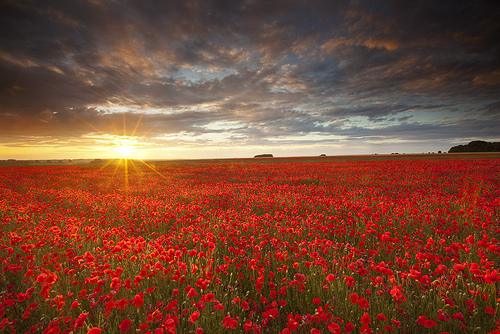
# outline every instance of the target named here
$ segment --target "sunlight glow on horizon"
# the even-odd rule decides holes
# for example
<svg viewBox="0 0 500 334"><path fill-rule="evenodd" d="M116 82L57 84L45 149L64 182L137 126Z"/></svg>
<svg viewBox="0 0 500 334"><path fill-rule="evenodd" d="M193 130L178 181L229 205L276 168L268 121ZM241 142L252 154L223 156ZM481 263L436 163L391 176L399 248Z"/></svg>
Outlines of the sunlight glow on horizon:
<svg viewBox="0 0 500 334"><path fill-rule="evenodd" d="M121 158L127 158L131 157L134 152L135 154L138 144L137 140L133 137L129 136L120 136L114 140L114 144L113 148L116 152L120 154Z"/></svg>

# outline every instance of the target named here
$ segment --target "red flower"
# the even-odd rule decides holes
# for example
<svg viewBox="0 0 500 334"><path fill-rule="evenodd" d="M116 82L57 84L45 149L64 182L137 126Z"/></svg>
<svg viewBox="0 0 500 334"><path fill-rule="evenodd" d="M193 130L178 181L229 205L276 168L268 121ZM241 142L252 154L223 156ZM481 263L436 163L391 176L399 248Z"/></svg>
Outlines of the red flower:
<svg viewBox="0 0 500 334"><path fill-rule="evenodd" d="M136 294L133 300L133 301L132 305L136 306L138 308L142 307L142 306L144 303L143 297L143 293L138 293L140 294Z"/></svg>
<svg viewBox="0 0 500 334"><path fill-rule="evenodd" d="M334 275L330 273L326 278L327 281L330 282L334 281L335 280L335 276Z"/></svg>
<svg viewBox="0 0 500 334"><path fill-rule="evenodd" d="M215 296L213 293L208 293L202 296L202 300L206 302L212 302L214 300Z"/></svg>
<svg viewBox="0 0 500 334"><path fill-rule="evenodd" d="M491 315L496 315L496 313L495 309L492 309L494 308L488 306L487 308L486 306L485 312Z"/></svg>
<svg viewBox="0 0 500 334"><path fill-rule="evenodd" d="M226 329L233 329L237 327L238 326L238 322L231 317L227 316L223 319L223 325L224 325Z"/></svg>
<svg viewBox="0 0 500 334"><path fill-rule="evenodd" d="M453 319L454 318L460 321L465 322L465 319L461 313L457 313L453 315Z"/></svg>
<svg viewBox="0 0 500 334"><path fill-rule="evenodd" d="M320 305L321 303L321 302L320 298L314 298L312 302L312 303L316 305Z"/></svg>
<svg viewBox="0 0 500 334"><path fill-rule="evenodd" d="M384 321L387 321L387 318L382 314L378 314L376 317L378 320L386 322Z"/></svg>
<svg viewBox="0 0 500 334"><path fill-rule="evenodd" d="M358 305L359 305L361 309L367 309L369 306L370 305L368 301L363 298L360 297L358 300Z"/></svg>
<svg viewBox="0 0 500 334"><path fill-rule="evenodd" d="M345 329L346 333L351 333L355 328L355 326L350 322L346 324Z"/></svg>
<svg viewBox="0 0 500 334"><path fill-rule="evenodd" d="M353 287L355 285L355 281L353 277L349 276L347 276L346 279L346 285L350 287Z"/></svg>
<svg viewBox="0 0 500 334"><path fill-rule="evenodd" d="M437 315L438 320L445 322L449 321L450 320L450 316L445 312L441 310L443 309L439 309L438 312L439 312L438 317Z"/></svg>
<svg viewBox="0 0 500 334"><path fill-rule="evenodd" d="M193 297L198 296L198 294L195 290L194 288L191 288L188 293L187 296L189 297Z"/></svg>
<svg viewBox="0 0 500 334"><path fill-rule="evenodd" d="M78 301L75 301L71 304L70 309L72 309L76 308L80 305Z"/></svg>
<svg viewBox="0 0 500 334"><path fill-rule="evenodd" d="M196 311L192 313L190 317L190 322L192 323L196 322L196 321L200 315L200 312L198 311Z"/></svg>
<svg viewBox="0 0 500 334"><path fill-rule="evenodd" d="M424 322L424 326L428 328L435 327L437 327L437 325L433 320L429 319L428 319Z"/></svg>
<svg viewBox="0 0 500 334"><path fill-rule="evenodd" d="M251 320L249 319L247 319L243 327L244 331L247 332L251 332L252 330L253 324Z"/></svg>
<svg viewBox="0 0 500 334"><path fill-rule="evenodd" d="M60 327L58 326L56 326L52 328L46 333L49 334L53 334L61 332L60 331Z"/></svg>
<svg viewBox="0 0 500 334"><path fill-rule="evenodd" d="M361 322L363 325L367 325L371 323L371 319L368 313L364 312L363 316L361 318Z"/></svg>
<svg viewBox="0 0 500 334"><path fill-rule="evenodd" d="M83 326L85 321L87 318L89 314L90 313L83 313L78 316L79 317L75 320L75 324L74 329L76 330Z"/></svg>
<svg viewBox="0 0 500 334"><path fill-rule="evenodd" d="M373 330L367 325L360 327L360 333L365 334L372 334L373 332Z"/></svg>
<svg viewBox="0 0 500 334"><path fill-rule="evenodd" d="M122 321L119 326L121 334L122 333L124 333L128 331L130 327L131 321L132 320L126 319Z"/></svg>
<svg viewBox="0 0 500 334"><path fill-rule="evenodd" d="M95 327L91 329L86 333L89 334L101 334L101 329L99 328L95 328Z"/></svg>
<svg viewBox="0 0 500 334"><path fill-rule="evenodd" d="M333 322L329 324L327 328L330 332L336 334L340 334L341 332L341 328L337 323ZM347 332L347 329L346 330Z"/></svg>

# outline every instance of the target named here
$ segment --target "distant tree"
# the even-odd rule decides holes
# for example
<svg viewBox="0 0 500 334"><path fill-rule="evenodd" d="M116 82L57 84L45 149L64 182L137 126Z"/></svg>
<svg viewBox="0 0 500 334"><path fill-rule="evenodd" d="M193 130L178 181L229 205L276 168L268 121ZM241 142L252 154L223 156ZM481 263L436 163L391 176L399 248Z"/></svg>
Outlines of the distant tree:
<svg viewBox="0 0 500 334"><path fill-rule="evenodd" d="M449 148L451 149L447 152L449 153L453 153L472 152L500 152L500 142L473 141L472 141L466 145L460 145Z"/></svg>
<svg viewBox="0 0 500 334"><path fill-rule="evenodd" d="M269 157L273 157L273 155L271 154L258 154L260 155L255 155L254 158L262 158Z"/></svg>

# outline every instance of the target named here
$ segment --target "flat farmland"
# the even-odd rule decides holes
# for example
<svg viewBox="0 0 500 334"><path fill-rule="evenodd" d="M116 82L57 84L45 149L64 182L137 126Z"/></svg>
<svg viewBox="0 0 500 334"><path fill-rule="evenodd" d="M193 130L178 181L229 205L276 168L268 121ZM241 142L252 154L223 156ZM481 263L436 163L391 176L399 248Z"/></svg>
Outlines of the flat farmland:
<svg viewBox="0 0 500 334"><path fill-rule="evenodd" d="M500 154L385 155L381 156L163 161L154 162L124 161L103 166L17 166L0 168L0 332L5 333L380 333L500 333Z"/></svg>

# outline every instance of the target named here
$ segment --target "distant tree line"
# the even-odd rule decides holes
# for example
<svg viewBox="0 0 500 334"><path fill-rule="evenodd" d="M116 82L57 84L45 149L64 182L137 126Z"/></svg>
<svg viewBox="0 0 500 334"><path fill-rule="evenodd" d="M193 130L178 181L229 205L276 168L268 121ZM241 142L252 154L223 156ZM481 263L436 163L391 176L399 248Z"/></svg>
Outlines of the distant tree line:
<svg viewBox="0 0 500 334"><path fill-rule="evenodd" d="M451 149L447 152L449 153L473 152L500 152L500 142L494 142L476 141L472 141L466 145L460 145L449 148Z"/></svg>

